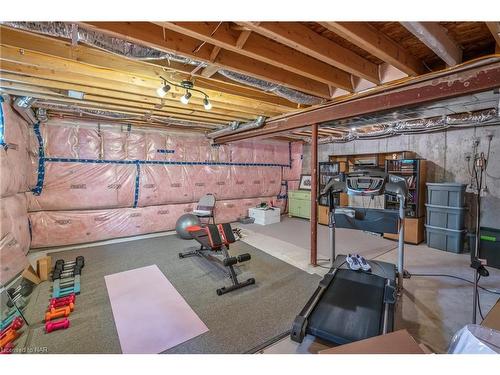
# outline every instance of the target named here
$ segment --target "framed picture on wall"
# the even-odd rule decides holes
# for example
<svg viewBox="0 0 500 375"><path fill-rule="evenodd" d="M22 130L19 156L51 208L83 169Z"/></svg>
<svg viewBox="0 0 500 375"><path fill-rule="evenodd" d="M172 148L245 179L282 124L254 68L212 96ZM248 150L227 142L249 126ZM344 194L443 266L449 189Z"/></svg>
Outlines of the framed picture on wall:
<svg viewBox="0 0 500 375"><path fill-rule="evenodd" d="M307 175L303 174L300 177L299 190L311 190L311 175Z"/></svg>

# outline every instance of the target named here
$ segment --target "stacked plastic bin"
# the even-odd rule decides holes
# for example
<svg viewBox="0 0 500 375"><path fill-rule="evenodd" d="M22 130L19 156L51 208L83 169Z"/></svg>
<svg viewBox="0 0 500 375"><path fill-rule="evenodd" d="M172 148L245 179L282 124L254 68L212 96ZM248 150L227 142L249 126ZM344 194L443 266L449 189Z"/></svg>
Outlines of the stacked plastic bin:
<svg viewBox="0 0 500 375"><path fill-rule="evenodd" d="M466 231L464 222L466 209L465 204L465 193L466 185L457 183L427 183L426 224L426 230L427 244L429 247L451 252L455 253L459 253L463 252L465 235Z"/></svg>

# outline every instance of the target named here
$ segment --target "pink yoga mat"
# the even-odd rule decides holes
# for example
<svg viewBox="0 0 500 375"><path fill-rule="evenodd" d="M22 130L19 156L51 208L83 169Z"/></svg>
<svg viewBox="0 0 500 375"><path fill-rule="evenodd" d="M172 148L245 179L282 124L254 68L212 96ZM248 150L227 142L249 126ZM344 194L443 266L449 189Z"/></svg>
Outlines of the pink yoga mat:
<svg viewBox="0 0 500 375"><path fill-rule="evenodd" d="M149 266L105 276L105 280L122 351L126 354L151 354L158 353L173 347L208 331L207 327L200 319L156 265Z"/></svg>

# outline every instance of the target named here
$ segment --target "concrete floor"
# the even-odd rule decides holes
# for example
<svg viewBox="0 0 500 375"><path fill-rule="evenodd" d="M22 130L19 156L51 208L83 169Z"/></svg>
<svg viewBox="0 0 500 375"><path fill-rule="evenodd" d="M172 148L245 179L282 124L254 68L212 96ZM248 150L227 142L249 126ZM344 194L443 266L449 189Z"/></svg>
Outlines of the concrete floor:
<svg viewBox="0 0 500 375"><path fill-rule="evenodd" d="M465 325L471 322L473 291L472 285L463 281L445 277L414 277L405 280L403 296L398 304L396 316L396 329L406 328L418 341L426 345L437 354L446 352L453 334ZM309 221L282 216L282 222L266 226L254 224L246 225L239 225L245 235L244 241L276 257L308 272L322 275L327 271L328 261L319 262L324 267L312 267L309 263ZM430 248L423 244L417 245L405 245L405 269L412 274L449 274L473 280L473 272L470 266L470 255L450 253ZM376 259L396 263L397 255L397 242L363 232L339 228L336 233L337 254L356 252L370 259ZM263 353L303 353L316 352L325 346L308 336L300 346L286 338L264 350ZM328 227L318 225L318 258L329 259L328 240ZM480 285L492 289L500 287L500 270L490 268L490 277L481 280ZM498 299L498 295L480 291L480 298L483 315L487 313Z"/></svg>

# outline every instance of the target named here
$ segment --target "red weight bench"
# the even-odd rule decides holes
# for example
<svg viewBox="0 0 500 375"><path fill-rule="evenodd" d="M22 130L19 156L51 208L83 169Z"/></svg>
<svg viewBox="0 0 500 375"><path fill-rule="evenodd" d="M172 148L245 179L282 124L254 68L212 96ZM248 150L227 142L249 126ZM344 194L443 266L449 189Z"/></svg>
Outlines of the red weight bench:
<svg viewBox="0 0 500 375"><path fill-rule="evenodd" d="M183 253L179 253L179 258L183 258L191 256L199 256L217 264L231 280L232 286L224 286L216 290L217 295L221 295L249 285L255 284L255 278L250 278L243 282L239 281L233 266L239 263L245 262L251 259L250 254L246 253L234 257L229 255L229 244L236 242L230 223L224 224L209 224L203 227L197 226L193 226L186 229L196 241L201 245L198 249Z"/></svg>

